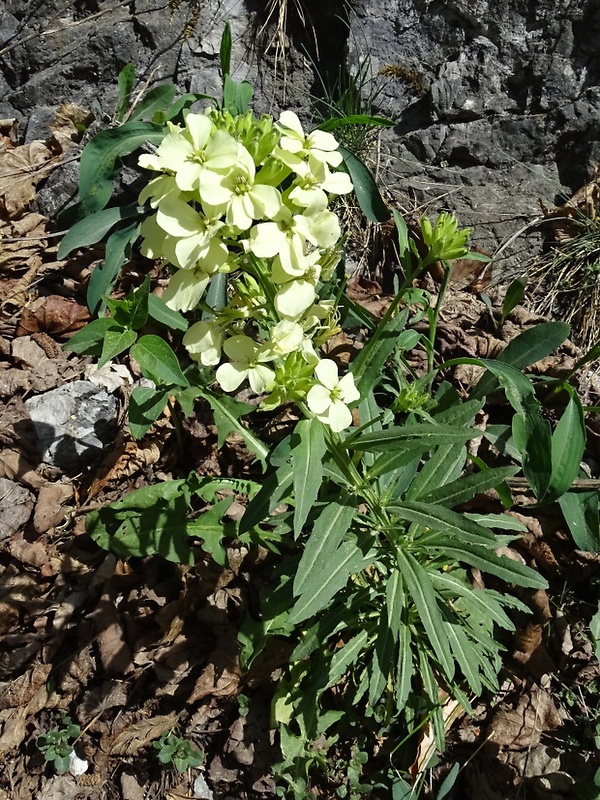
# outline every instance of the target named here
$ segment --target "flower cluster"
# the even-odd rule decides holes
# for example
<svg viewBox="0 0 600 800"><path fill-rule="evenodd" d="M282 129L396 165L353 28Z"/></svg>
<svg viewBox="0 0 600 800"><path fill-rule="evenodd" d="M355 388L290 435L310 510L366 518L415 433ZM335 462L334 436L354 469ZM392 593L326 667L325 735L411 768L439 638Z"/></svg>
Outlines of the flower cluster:
<svg viewBox="0 0 600 800"><path fill-rule="evenodd" d="M158 173L140 193L140 204L149 203L154 212L142 223L142 254L170 263L173 271L163 298L174 311L204 311L203 318L191 325L183 340L191 357L205 366L216 367L216 380L225 392L235 392L246 379L254 392L264 396L263 406L269 409L289 400L305 401L313 413L337 432L350 425L351 417L347 404L359 398L350 375L339 380L334 362L319 359L318 348L335 331L335 305L317 298L318 282L329 277L341 259L341 231L337 215L329 207L332 197L352 192L353 186L347 172L335 170L343 163L336 139L329 133L317 130L306 134L295 113L284 111L277 122L267 115L257 119L249 113L234 117L226 111L210 110L203 114L188 113L184 127L169 124L169 131L154 153L141 155L139 165ZM219 309L209 309L204 298L210 281L218 272L231 275L227 306Z"/></svg>

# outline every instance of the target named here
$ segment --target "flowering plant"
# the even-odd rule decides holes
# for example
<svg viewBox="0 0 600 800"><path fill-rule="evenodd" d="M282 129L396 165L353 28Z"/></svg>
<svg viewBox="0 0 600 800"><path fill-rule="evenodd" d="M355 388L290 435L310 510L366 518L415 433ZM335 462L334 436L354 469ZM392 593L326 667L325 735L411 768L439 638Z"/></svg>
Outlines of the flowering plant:
<svg viewBox="0 0 600 800"><path fill-rule="evenodd" d="M488 370L466 402L443 380L433 392L437 371L453 364L436 364L436 330L453 260L468 254L468 235L448 213L421 223L423 254L410 237L405 220L395 211L401 283L380 320L343 297L343 237L335 199L354 190L364 212L376 221L390 216L365 166L338 143L330 131L343 122L381 122L378 118L335 119L308 133L294 112L256 118L247 109L251 88L230 78L227 28L222 44L223 102L196 113L189 106L200 98L188 95L170 105L173 96L157 87L142 106L153 111L149 122L141 109L120 127L95 135L82 155L77 221L62 241L59 258L110 233L104 264L91 275L87 302L100 315L69 341L70 350L100 355L100 365L128 350L151 385L137 386L131 394L129 417L131 434L141 438L169 403L191 414L196 397L204 397L214 412L219 447L234 430L263 464L262 479L202 477L197 474L137 490L88 516L85 527L96 542L123 557L156 555L193 565L200 548L224 568L228 562L227 541L264 545L274 556L258 619L247 617L240 632L242 666L248 667L273 635L287 637L294 647L272 707L281 732L282 776L294 775L294 797L304 797L316 742L337 742L332 730L348 716L417 728L424 713L430 714L436 746L443 747L445 732L440 687L468 708L468 695L497 687L501 647L493 627L514 628L506 608L528 609L512 595L472 586L468 570L472 567L510 584L537 589L546 584L532 569L497 552L523 528L513 517L464 513L454 509L481 493L499 487L521 469L540 501L564 495L577 472L585 441L579 402L574 395L552 437L531 383L519 370L533 352L536 359L553 351L567 335L567 327L553 322L517 337L500 360L461 359ZM512 427L489 435L495 446L510 438L503 455L518 462L489 468L465 446L487 434L473 424L487 393L501 386L515 413ZM271 449L240 419L257 408L231 396L246 384L263 410L294 402L300 414L291 431ZM162 297L150 292L150 277L121 300L110 291L138 238L142 254L159 262L169 278ZM144 146L138 161L146 180L133 206L106 208L120 157ZM343 375L323 346L348 319L362 326L366 341ZM445 275L437 299L414 287L414 280L435 261L440 261ZM418 347L427 352L426 374L417 375L404 354ZM235 496L247 497L245 512L236 522L225 516ZM163 335L144 332L149 320ZM179 438L178 414L170 415ZM425 318L428 332L414 330Z"/></svg>
<svg viewBox="0 0 600 800"><path fill-rule="evenodd" d="M303 401L337 432L350 424L352 418L340 394L324 414L318 395L319 344L336 330L336 310L331 302L318 300L318 281L329 278L343 255L339 217L329 207L333 198L353 191L349 174L337 170L343 161L333 134L321 130L305 133L296 113L284 111L276 123L266 115L257 120L250 112L233 117L227 110L208 109L205 113L188 113L184 126L173 125L154 153L140 156L139 165L158 173L140 193L139 203L149 203L154 212L141 224L142 254L169 263L172 273L162 300L174 311L191 312L201 308L207 318L194 322L182 340L191 358L206 367L216 367L216 380L224 392L235 392L246 379L254 393L264 396L268 408L290 400ZM204 298L211 282L216 275L230 275L227 301L220 309L209 306ZM351 375L344 377L347 402L358 399ZM326 361L332 382L338 380L335 363Z"/></svg>

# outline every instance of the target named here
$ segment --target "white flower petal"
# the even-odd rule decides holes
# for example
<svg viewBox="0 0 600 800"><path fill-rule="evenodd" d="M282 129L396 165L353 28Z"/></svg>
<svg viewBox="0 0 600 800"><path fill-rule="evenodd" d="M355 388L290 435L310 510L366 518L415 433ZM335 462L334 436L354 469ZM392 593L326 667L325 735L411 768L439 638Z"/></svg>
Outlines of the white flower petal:
<svg viewBox="0 0 600 800"><path fill-rule="evenodd" d="M192 271L180 269L171 277L163 295L163 299L168 307L176 311L187 312L192 310L197 307L203 296L206 288L210 280L209 276L203 273L198 274Z"/></svg>
<svg viewBox="0 0 600 800"><path fill-rule="evenodd" d="M306 400L309 409L318 415L326 413L332 402L329 390L319 384L317 384L310 389L307 395Z"/></svg>
<svg viewBox="0 0 600 800"><path fill-rule="evenodd" d="M335 400L331 405L328 412L328 423L334 432L339 432L349 427L352 423L352 414L349 408L340 400Z"/></svg>
<svg viewBox="0 0 600 800"><path fill-rule="evenodd" d="M315 368L315 374L320 383L326 387L331 391L335 389L339 384L338 369L336 363L330 359L322 359Z"/></svg>
<svg viewBox="0 0 600 800"><path fill-rule="evenodd" d="M235 392L245 379L248 373L248 369L242 365L235 363L224 363L217 368L215 376L218 383L225 392Z"/></svg>

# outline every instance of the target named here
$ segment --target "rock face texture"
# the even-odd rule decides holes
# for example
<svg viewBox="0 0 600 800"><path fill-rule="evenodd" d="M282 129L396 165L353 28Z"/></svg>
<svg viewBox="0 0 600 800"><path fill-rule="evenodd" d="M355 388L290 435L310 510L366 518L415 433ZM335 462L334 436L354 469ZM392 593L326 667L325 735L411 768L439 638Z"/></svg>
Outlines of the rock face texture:
<svg viewBox="0 0 600 800"><path fill-rule="evenodd" d="M234 78L249 78L255 85L255 111L276 113L284 106L298 110L306 119L323 83L331 85L340 77L361 74L362 107L393 118L397 124L382 134L378 157L378 177L404 207L423 207L432 215L442 208L456 209L462 224L475 226L474 242L494 250L512 238L499 257L498 267L518 271L541 245L539 199L551 206L587 182L600 155L600 3L596 0L363 0L319 2L315 0L288 0L287 33L278 38L274 15L267 24L269 3L255 0L179 0L128 0L48 0L44 2L5 0L0 11L0 118L20 118L26 140L47 136L49 122L60 102L74 102L89 107L97 117L91 132L114 121L118 73L127 62L135 63L140 89L164 80L174 80L182 90L219 95L218 49L225 19L232 23ZM41 195L42 209L53 213L75 191L73 168L53 177Z"/></svg>

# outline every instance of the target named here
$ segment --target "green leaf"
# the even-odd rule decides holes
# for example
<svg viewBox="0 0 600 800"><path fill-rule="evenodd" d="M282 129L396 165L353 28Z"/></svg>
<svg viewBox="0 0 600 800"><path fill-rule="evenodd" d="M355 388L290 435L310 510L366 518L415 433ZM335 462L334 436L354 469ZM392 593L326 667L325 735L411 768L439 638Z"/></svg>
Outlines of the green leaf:
<svg viewBox="0 0 600 800"><path fill-rule="evenodd" d="M600 602L598 608L595 614L591 617L589 628L594 647L594 652L597 660L600 661Z"/></svg>
<svg viewBox="0 0 600 800"><path fill-rule="evenodd" d="M88 515L86 519L86 532L104 549L114 551L119 557L126 558L134 556L141 557L158 554L171 561L178 563L191 564L193 559L186 530L186 518L189 508L191 483L198 480L194 473L187 479L163 482L131 492L122 500L108 505Z"/></svg>
<svg viewBox="0 0 600 800"><path fill-rule="evenodd" d="M217 273L211 280L206 296L206 304L216 311L223 309L227 304L227 290L228 276L224 273ZM214 318L213 314L205 310L202 314L202 320L210 320Z"/></svg>
<svg viewBox="0 0 600 800"><path fill-rule="evenodd" d="M492 531L474 522L461 514L439 505L434 505L424 502L403 502L389 507L390 512L397 515L402 519L415 523L424 529L443 532L446 537L448 544L463 542L467 545L471 543L489 547L496 545L497 537Z"/></svg>
<svg viewBox="0 0 600 800"><path fill-rule="evenodd" d="M145 122L132 121L119 127L99 132L83 149L80 162L79 196L80 200L76 207L69 211L75 211L78 219L94 214L105 207L112 194L114 180L121 170L120 157L129 154L138 149L144 144L149 142L159 144L167 133L164 127Z"/></svg>
<svg viewBox="0 0 600 800"><path fill-rule="evenodd" d="M357 509L352 505L332 501L327 503L324 509L318 517L315 522L299 563L293 585L294 596L298 597L306 593L310 594L318 587L319 577L324 571L328 571L337 558L338 548L350 526Z"/></svg>
<svg viewBox="0 0 600 800"><path fill-rule="evenodd" d="M600 528L598 502L598 491L572 491L564 494L557 499L574 541L578 549L587 552L600 552Z"/></svg>
<svg viewBox="0 0 600 800"><path fill-rule="evenodd" d="M132 346L137 339L137 333L132 330L127 329L123 330L108 330L105 335L101 357L98 363L99 368L103 366L112 359Z"/></svg>
<svg viewBox="0 0 600 800"><path fill-rule="evenodd" d="M577 394L569 384L564 384L563 388L568 392L570 399L553 433L551 443L551 451L552 471L546 500L555 500L568 490L579 473L580 465L584 454L586 439L586 433L583 409Z"/></svg>
<svg viewBox="0 0 600 800"><path fill-rule="evenodd" d="M134 438L139 439L143 437L152 425L162 414L168 401L170 391L165 389L157 391L155 388L138 386L133 389L130 399L128 414L130 432Z"/></svg>
<svg viewBox="0 0 600 800"><path fill-rule="evenodd" d="M253 94L253 87L251 83L247 81L238 82L232 79L227 73L224 77L223 94L223 107L234 116L240 115L246 113L249 109Z"/></svg>
<svg viewBox="0 0 600 800"><path fill-rule="evenodd" d="M349 449L370 452L388 451L392 449L401 450L413 449L421 444L426 445L425 450L438 445L465 441L481 436L481 431L471 430L443 424L423 423L389 428L379 432L363 433L353 437L349 437L344 443Z"/></svg>
<svg viewBox="0 0 600 800"><path fill-rule="evenodd" d="M214 504L209 510L193 520L187 523L187 535L201 538L203 548L213 559L217 564L223 567L227 567L227 552L221 541L227 536L235 538L236 527L233 522L223 521L223 517L230 507L234 499L233 495Z"/></svg>
<svg viewBox="0 0 600 800"><path fill-rule="evenodd" d="M406 705L412 691L413 659L413 644L409 626L404 624L400 635L396 676L395 690L396 708L403 709Z"/></svg>
<svg viewBox="0 0 600 800"><path fill-rule="evenodd" d="M249 450L256 456L265 468L269 453L268 447L245 426L240 421L240 417L255 410L255 406L237 401L233 398L226 395L218 395L206 389L201 389L200 395L209 402L213 412L218 434L218 447L222 446L227 437L234 432L241 436Z"/></svg>
<svg viewBox="0 0 600 800"><path fill-rule="evenodd" d="M109 230L123 220L140 216L140 209L136 206L127 206L123 207L111 207L90 215L75 223L68 231L60 242L57 254L59 260L65 259L68 255L76 249L81 249L101 241Z"/></svg>
<svg viewBox="0 0 600 800"><path fill-rule="evenodd" d="M231 28L229 22L226 22L223 31L221 39L219 56L220 60L221 71L223 76L228 75L230 71L231 55L232 45Z"/></svg>
<svg viewBox="0 0 600 800"><path fill-rule="evenodd" d="M482 546L473 544L469 545L458 546L454 543L450 544L440 540L437 546L446 555L455 557L456 559L494 575L509 583L539 589L548 587L547 581L538 572L511 559L496 554Z"/></svg>
<svg viewBox="0 0 600 800"><path fill-rule="evenodd" d="M445 732L444 723L439 696L439 685L433 672L429 656L420 646L418 650L419 662L419 672L423 687L425 696L429 698L432 707L430 713L430 721L436 747L438 751L443 752L445 748Z"/></svg>
<svg viewBox="0 0 600 800"><path fill-rule="evenodd" d="M508 477L512 477L519 471L518 467L508 466L489 469L461 477L457 480L439 487L419 496L421 502L426 503L437 504L451 508L472 499L475 495L494 488Z"/></svg>
<svg viewBox="0 0 600 800"><path fill-rule="evenodd" d="M453 789L461 767L459 763L455 763L441 785L438 791L437 800L443 800L449 793Z"/></svg>
<svg viewBox="0 0 600 800"><path fill-rule="evenodd" d="M140 100L130 114L129 120L140 120L153 121L153 116L158 112L166 112L173 101L178 88L172 83L165 83L154 87Z"/></svg>
<svg viewBox="0 0 600 800"><path fill-rule="evenodd" d="M514 630L515 625L502 607L489 590L483 589L475 589L451 573L439 571L431 574L431 579L434 586L441 593L449 593L454 601L455 596L462 598L466 605L473 606L483 619L494 623L507 630Z"/></svg>
<svg viewBox="0 0 600 800"><path fill-rule="evenodd" d="M338 683L348 670L363 654L369 635L367 631L364 629L353 637L342 647L336 650L330 662L326 689Z"/></svg>
<svg viewBox="0 0 600 800"><path fill-rule="evenodd" d="M396 548L396 557L407 591L415 605L419 618L423 625L428 636L429 642L442 668L447 679L451 679L454 673L454 663L444 629L444 622L438 604L438 599L429 575L412 554L400 548Z"/></svg>
<svg viewBox="0 0 600 800"><path fill-rule="evenodd" d="M81 353L93 355L100 355L105 337L109 331L123 331L122 327L117 325L111 317L102 317L89 323L83 328L75 333L63 346L64 349L69 350L75 353Z"/></svg>
<svg viewBox="0 0 600 800"><path fill-rule="evenodd" d="M140 338L138 342L131 348L131 355L139 364L142 374L158 385L181 386L185 387L189 386L189 382L181 370L177 357L167 342L155 335L147 335Z"/></svg>
<svg viewBox="0 0 600 800"><path fill-rule="evenodd" d="M240 533L244 533L267 519L272 510L290 497L293 480L293 468L291 464L285 463L265 479L261 489L249 504L240 522Z"/></svg>
<svg viewBox="0 0 600 800"><path fill-rule="evenodd" d="M317 418L298 421L292 438L293 446L291 457L294 470L294 494L295 498L294 523L294 534L296 538L302 533L302 529L317 498L323 477L323 459L326 449L323 426Z"/></svg>
<svg viewBox="0 0 600 800"><path fill-rule="evenodd" d="M334 562L310 576L303 586L303 593L296 602L291 611L288 621L292 624L297 625L327 607L335 595L345 587L351 574L359 571L365 566L363 553L353 541L342 542L336 553Z"/></svg>
<svg viewBox="0 0 600 800"><path fill-rule="evenodd" d="M156 322L172 330L186 331L189 326L188 321L177 311L172 310L161 298L151 293L148 298L148 312L150 317Z"/></svg>
<svg viewBox="0 0 600 800"><path fill-rule="evenodd" d="M109 295L122 267L131 259L132 246L138 237L141 223L136 222L121 229L114 231L106 242L105 257L104 262L93 269L88 286L87 297L88 307L92 313L97 314L101 311L104 298Z"/></svg>
<svg viewBox="0 0 600 800"><path fill-rule="evenodd" d="M466 448L462 443L437 446L433 451L406 492L407 500L415 500L428 493L434 487L441 487L451 482L461 474L466 460Z"/></svg>
<svg viewBox="0 0 600 800"><path fill-rule="evenodd" d="M511 312L523 299L527 285L527 280L523 278L516 278L508 287L502 304L501 317L501 324Z"/></svg>
<svg viewBox="0 0 600 800"><path fill-rule="evenodd" d="M118 76L118 100L116 114L116 118L119 122L122 121L129 107L131 100L131 95L135 81L135 65L129 62L120 72Z"/></svg>
<svg viewBox="0 0 600 800"><path fill-rule="evenodd" d="M399 338L405 328L409 312L408 308L402 311L390 320L384 318L379 324L365 345L350 366L357 387L363 397L373 390L380 381L383 368L385 363L398 344Z"/></svg>
<svg viewBox="0 0 600 800"><path fill-rule="evenodd" d="M454 623L450 621L446 621L445 628L452 652L472 692L479 696L483 690L481 679L479 674L477 652L474 643L470 641L463 628L459 622Z"/></svg>
<svg viewBox="0 0 600 800"><path fill-rule="evenodd" d="M384 222L390 218L390 211L383 201L371 172L359 158L344 147L340 145L339 150L343 156L346 169L352 181L357 199L364 214L371 222Z"/></svg>
<svg viewBox="0 0 600 800"><path fill-rule="evenodd" d="M563 343L570 333L570 328L568 324L560 322L549 322L539 324L523 332L513 339L498 357L497 361L511 366L518 370L531 365L553 352ZM498 388L498 380L493 375L485 374L471 392L471 397L476 398L486 397Z"/></svg>

